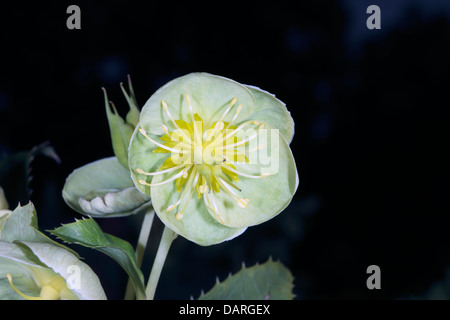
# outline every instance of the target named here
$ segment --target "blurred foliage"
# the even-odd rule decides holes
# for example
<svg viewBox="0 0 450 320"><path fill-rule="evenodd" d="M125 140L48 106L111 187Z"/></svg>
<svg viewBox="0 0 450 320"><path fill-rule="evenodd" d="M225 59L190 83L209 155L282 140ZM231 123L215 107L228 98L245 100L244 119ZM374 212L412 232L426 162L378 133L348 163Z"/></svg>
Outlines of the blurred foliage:
<svg viewBox="0 0 450 320"><path fill-rule="evenodd" d="M23 205L27 204L33 191L30 184L33 178L32 171L32 165L35 158L41 155L52 159L59 163L60 163L60 159L49 142L45 142L33 147L30 151L24 151L11 154L6 154L0 155L0 186L3 187L6 199L12 208L9 209L13 210L18 203Z"/></svg>

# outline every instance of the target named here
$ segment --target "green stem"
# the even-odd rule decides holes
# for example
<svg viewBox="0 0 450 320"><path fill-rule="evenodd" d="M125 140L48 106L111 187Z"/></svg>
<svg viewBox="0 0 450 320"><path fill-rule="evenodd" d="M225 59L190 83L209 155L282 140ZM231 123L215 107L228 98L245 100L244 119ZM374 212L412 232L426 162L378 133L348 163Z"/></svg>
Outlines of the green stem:
<svg viewBox="0 0 450 320"><path fill-rule="evenodd" d="M169 228L165 226L162 236L154 262L150 275L146 289L146 294L147 300L153 300L162 269L164 265L167 255L173 241L178 235Z"/></svg>
<svg viewBox="0 0 450 320"><path fill-rule="evenodd" d="M151 207L146 210L143 220L135 252L136 256L137 267L140 268L142 264L143 258L150 233L155 213L152 207ZM132 280L129 277L127 284L125 295L125 300L132 300L135 296L135 292Z"/></svg>

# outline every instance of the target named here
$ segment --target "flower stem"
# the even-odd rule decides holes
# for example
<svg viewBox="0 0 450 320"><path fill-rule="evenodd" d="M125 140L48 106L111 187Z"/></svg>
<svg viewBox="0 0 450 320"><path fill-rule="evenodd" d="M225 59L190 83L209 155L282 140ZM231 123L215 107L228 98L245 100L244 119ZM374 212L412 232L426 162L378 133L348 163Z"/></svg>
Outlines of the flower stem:
<svg viewBox="0 0 450 320"><path fill-rule="evenodd" d="M178 235L165 225L162 236L154 262L150 275L146 289L146 294L147 300L153 300L162 269L166 259L169 250L173 241Z"/></svg>
<svg viewBox="0 0 450 320"><path fill-rule="evenodd" d="M142 264L143 258L150 233L155 213L152 207L151 207L146 210L143 220L135 252L136 258L137 267L140 268ZM129 278L127 284L125 295L125 300L130 300L134 299L135 295L134 287L131 278Z"/></svg>

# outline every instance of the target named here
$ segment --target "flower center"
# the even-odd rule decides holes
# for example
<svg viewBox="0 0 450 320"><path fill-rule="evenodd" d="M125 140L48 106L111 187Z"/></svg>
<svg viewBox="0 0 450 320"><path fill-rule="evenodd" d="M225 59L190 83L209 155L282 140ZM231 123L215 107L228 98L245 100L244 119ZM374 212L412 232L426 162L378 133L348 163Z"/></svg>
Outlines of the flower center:
<svg viewBox="0 0 450 320"><path fill-rule="evenodd" d="M8 272L6 275L8 280L11 286L19 295L28 300L47 300L74 299L78 299L68 288L64 279L59 275L52 275L54 276L45 275L44 277L42 272L39 273L41 274L37 276L38 280L41 284L41 288L40 295L37 297L27 295L22 292L13 284L12 277Z"/></svg>
<svg viewBox="0 0 450 320"><path fill-rule="evenodd" d="M160 137L161 142L156 141L147 135L146 131L141 128L139 132L148 140L159 147L152 151L158 153L169 153L170 155L156 172L146 172L140 168L136 168L136 172L147 177L170 173L170 177L163 181L154 183L150 183L143 179L137 180L141 184L147 186L157 186L175 180L177 191L180 195L179 199L167 208L167 213L178 207L176 218L181 220L191 198L195 191L198 198L203 198L205 204L217 217L219 222L225 224L224 219L218 208L214 194L222 191L235 200L239 207L244 208L248 206L250 199L241 197L238 193L242 191L236 184L240 177L251 178L262 178L270 174L253 175L237 170L235 164L249 163L249 155L264 147L264 145L255 146L251 148L264 125L257 121L246 121L235 127L234 123L242 109L242 105L238 105L234 115L230 122L223 121L236 104L237 98L233 98L220 118L209 127L205 129L203 120L198 113L194 113L189 96L185 95L191 121L177 120L173 118L165 101L160 102L174 129L170 132L166 125L161 125L165 135Z"/></svg>

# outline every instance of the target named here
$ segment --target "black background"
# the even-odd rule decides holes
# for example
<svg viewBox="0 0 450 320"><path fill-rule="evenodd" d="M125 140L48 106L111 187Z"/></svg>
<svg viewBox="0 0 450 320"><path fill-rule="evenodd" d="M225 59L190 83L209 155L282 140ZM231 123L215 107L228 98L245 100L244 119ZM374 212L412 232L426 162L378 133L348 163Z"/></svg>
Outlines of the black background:
<svg viewBox="0 0 450 320"><path fill-rule="evenodd" d="M268 223L253 227L232 241L209 247L201 247L180 238L175 241L165 266L156 295L156 299L186 299L212 287L217 276L221 279L239 270L243 261L249 266L272 257L281 260L295 276L295 292L298 299L351 299L448 298L444 284L436 291L436 283L444 279L450 263L449 158L447 154L449 143L450 6L444 1L300 1L294 4L278 2L259 2L253 6L227 2L201 4L124 1L120 4L110 2L4 3L0 4L0 154L26 150L48 140L63 161L58 165L50 159L37 158L33 166L32 201L36 205L42 230L51 229L81 217L66 206L60 195L65 178L76 168L95 160L113 155L101 89L103 85L123 116L128 108L118 85L130 74L140 107L161 84L189 72L202 71L220 75L267 90L285 102L295 121L296 133L291 146L299 170L300 186L289 208ZM98 274L110 299L122 299L127 277L113 260L89 249L74 247ZM136 244L140 216L97 220L104 230ZM162 229L158 220L152 233L143 271L147 278ZM382 290L368 290L366 268L373 264L380 266L382 274ZM66 9L72 3L81 7L81 30L68 30ZM368 30L366 7L377 3L381 9L381 30ZM5 185L6 194L12 207L14 196Z"/></svg>

